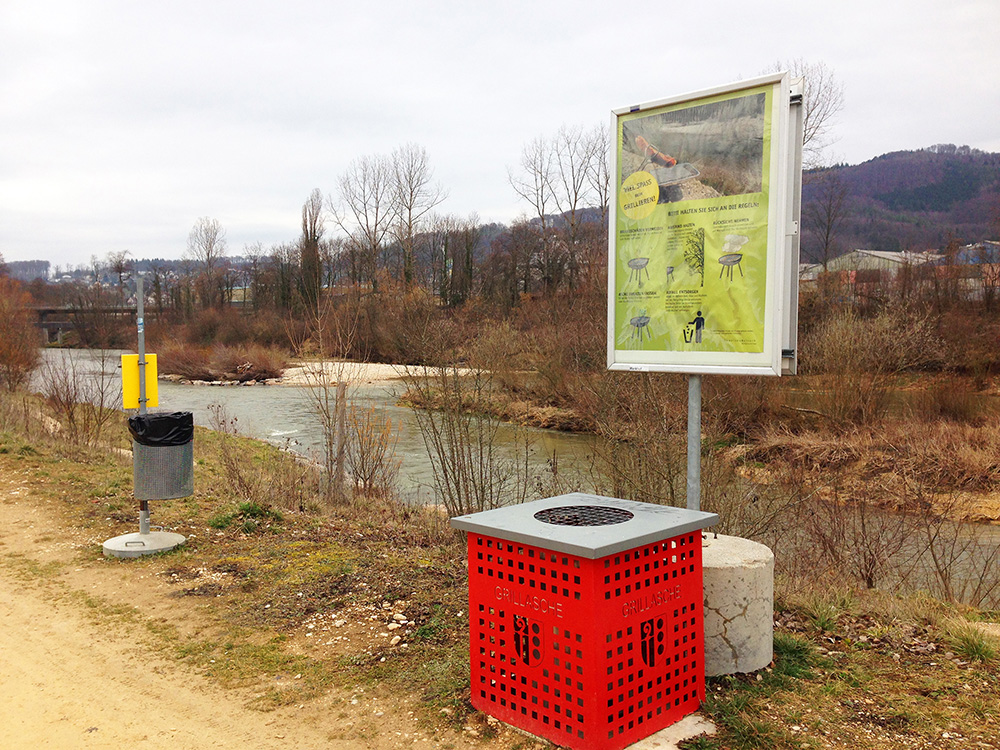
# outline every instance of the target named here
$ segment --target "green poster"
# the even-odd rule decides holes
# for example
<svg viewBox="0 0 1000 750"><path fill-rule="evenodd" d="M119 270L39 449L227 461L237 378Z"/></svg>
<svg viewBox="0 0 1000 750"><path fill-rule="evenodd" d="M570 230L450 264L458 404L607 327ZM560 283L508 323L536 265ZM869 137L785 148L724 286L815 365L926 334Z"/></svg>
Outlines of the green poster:
<svg viewBox="0 0 1000 750"><path fill-rule="evenodd" d="M758 364L770 344L768 310L769 236L768 231L775 85L771 84L624 114L617 117L616 217L613 229L612 284L608 297L613 310L612 349L622 354L618 361L651 362L676 361L724 363L735 360L715 353L736 353L736 362Z"/></svg>

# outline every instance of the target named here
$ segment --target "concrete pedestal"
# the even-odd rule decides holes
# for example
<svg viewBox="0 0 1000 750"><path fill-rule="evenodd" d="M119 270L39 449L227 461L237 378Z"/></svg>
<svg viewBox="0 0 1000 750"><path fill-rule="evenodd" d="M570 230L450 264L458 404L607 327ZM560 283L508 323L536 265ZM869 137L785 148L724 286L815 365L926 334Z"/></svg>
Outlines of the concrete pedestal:
<svg viewBox="0 0 1000 750"><path fill-rule="evenodd" d="M164 552L172 550L184 544L186 540L184 536L175 533L159 531L155 531L147 533L131 533L112 538L103 543L103 555L109 557L132 558Z"/></svg>
<svg viewBox="0 0 1000 750"><path fill-rule="evenodd" d="M705 676L752 672L766 667L773 660L773 584L774 556L770 549L761 544L737 537L707 534L703 540L704 617L705 631Z"/></svg>

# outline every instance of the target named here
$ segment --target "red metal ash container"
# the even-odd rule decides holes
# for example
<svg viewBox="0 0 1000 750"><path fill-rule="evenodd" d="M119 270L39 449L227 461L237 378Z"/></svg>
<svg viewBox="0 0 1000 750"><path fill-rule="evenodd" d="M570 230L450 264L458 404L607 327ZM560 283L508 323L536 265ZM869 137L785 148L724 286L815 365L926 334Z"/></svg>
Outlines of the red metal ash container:
<svg viewBox="0 0 1000 750"><path fill-rule="evenodd" d="M659 730L695 711L704 697L701 530L719 521L715 514L575 493L451 519L453 526L468 532L470 647L472 705L509 724L569 748L618 750Z"/></svg>

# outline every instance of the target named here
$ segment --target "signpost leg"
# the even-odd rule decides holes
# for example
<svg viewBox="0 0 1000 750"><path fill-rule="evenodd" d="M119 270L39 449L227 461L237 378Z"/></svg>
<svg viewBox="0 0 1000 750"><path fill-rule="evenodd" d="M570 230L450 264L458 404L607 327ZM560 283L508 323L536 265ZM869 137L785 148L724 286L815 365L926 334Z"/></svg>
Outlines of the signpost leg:
<svg viewBox="0 0 1000 750"><path fill-rule="evenodd" d="M702 404L700 375L688 375L688 425L687 448L687 482L686 509L700 511L701 469L701 408Z"/></svg>
<svg viewBox="0 0 1000 750"><path fill-rule="evenodd" d="M136 281L137 311L138 355L139 381L139 414L147 414L145 347L144 334L144 297L143 280L141 276L137 276ZM140 534L148 535L150 531L150 524L148 500L141 500L139 516L140 528Z"/></svg>

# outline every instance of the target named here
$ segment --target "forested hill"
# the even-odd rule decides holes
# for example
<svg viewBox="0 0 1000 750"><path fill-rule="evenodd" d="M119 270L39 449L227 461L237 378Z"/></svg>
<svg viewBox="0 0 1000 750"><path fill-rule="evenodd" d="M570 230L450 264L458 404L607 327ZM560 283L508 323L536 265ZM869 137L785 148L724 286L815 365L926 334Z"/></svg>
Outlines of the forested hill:
<svg viewBox="0 0 1000 750"><path fill-rule="evenodd" d="M878 250L928 249L941 248L953 237L963 243L996 238L1000 232L1000 154L947 144L916 151L891 152L857 165L837 165L828 169L810 171L804 176L803 199L803 259L818 259L817 232L822 233L838 194L843 197L839 221L834 221L835 254L855 248Z"/></svg>

